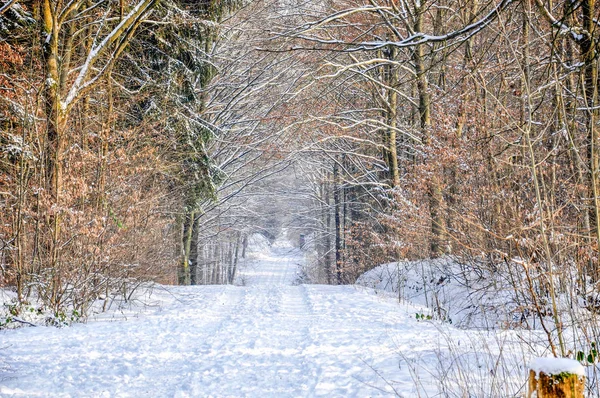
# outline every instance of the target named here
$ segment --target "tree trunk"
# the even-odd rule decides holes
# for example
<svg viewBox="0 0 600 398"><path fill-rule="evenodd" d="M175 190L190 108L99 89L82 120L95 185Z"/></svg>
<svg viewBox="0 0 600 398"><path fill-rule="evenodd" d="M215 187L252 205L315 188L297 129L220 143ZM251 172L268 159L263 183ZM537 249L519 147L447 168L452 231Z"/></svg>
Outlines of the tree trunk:
<svg viewBox="0 0 600 398"><path fill-rule="evenodd" d="M45 147L46 151L45 163L46 185L53 198L58 201L60 188L62 184L62 161L61 157L66 121L65 113L61 106L60 96L62 90L60 86L61 78L59 71L59 30L56 11L51 4L50 0L44 0L42 7L43 28L42 37L46 77L45 99L47 124L47 131Z"/></svg>
<svg viewBox="0 0 600 398"><path fill-rule="evenodd" d="M192 223L192 227L191 236L189 244L190 244L188 263L189 263L189 277L190 285L198 285L198 263L199 255L198 251L200 222L198 218L194 215Z"/></svg>
<svg viewBox="0 0 600 398"><path fill-rule="evenodd" d="M241 257L245 259L246 257L246 252L248 245L248 235L246 234L245 233L243 238L242 245L242 252Z"/></svg>
<svg viewBox="0 0 600 398"><path fill-rule="evenodd" d="M195 214L194 212L186 213L183 224L182 237L182 258L178 275L178 283L181 285L190 285L190 255L192 240L194 229L194 224Z"/></svg>
<svg viewBox="0 0 600 398"><path fill-rule="evenodd" d="M421 44L414 47L413 57L417 79L417 89L419 97L419 116L421 133L423 144L428 147L432 143L431 134L431 105L424 56L425 45ZM432 175L428 182L427 194L429 203L431 224L430 253L431 257L437 257L443 254L444 226L444 222L442 212L442 204L443 200L441 183L433 170ZM414 32L423 32L423 16L425 11L420 4L415 10L415 19Z"/></svg>
<svg viewBox="0 0 600 398"><path fill-rule="evenodd" d="M385 139L385 150L384 159L387 164L389 172L389 182L392 187L398 186L400 182L399 175L397 149L396 140L397 142L397 119L398 95L396 91L398 83L397 70L392 64L385 65L385 83L389 88L387 89L386 120L387 127ZM383 53L390 61L394 61L396 57L396 51L395 47L391 46Z"/></svg>
<svg viewBox="0 0 600 398"><path fill-rule="evenodd" d="M336 160L334 164L333 173L334 184L333 189L333 193L335 212L335 251L336 269L337 283L341 285L343 281L342 274L342 265L343 260L342 251L342 229L341 220L340 185L339 166Z"/></svg>
<svg viewBox="0 0 600 398"><path fill-rule="evenodd" d="M587 121L586 146L588 166L588 198L593 198L589 201L588 210L591 230L589 232L590 236L600 245L600 202L599 193L600 187L599 174L598 136L597 129L595 125L598 114L596 107L598 92L598 67L596 57L596 41L593 35L595 28L595 23L594 18L596 13L595 0L584 0L581 4L583 29L590 35L583 35L583 38L580 42L580 49L584 65L584 94L587 107L586 113ZM590 270L595 281L599 278L598 264L594 264L594 269Z"/></svg>
<svg viewBox="0 0 600 398"><path fill-rule="evenodd" d="M236 240L234 254L232 268L231 266L231 271L229 277L229 283L232 284L234 283L237 271L237 269L239 261L239 251L241 244L242 246L241 232L238 232Z"/></svg>

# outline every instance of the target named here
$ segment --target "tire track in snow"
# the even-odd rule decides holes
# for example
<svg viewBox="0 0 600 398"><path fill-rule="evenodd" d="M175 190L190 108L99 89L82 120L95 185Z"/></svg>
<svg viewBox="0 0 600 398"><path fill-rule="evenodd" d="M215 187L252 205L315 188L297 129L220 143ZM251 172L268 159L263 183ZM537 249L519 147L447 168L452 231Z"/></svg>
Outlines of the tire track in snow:
<svg viewBox="0 0 600 398"><path fill-rule="evenodd" d="M309 302L306 288L304 285L287 287L283 293L281 302L283 319L287 319L293 326L297 334L295 344L299 351L297 356L303 359L300 362L302 368L301 372L305 375L306 381L304 385L306 396L312 396L321 374L321 368L314 362L307 360L306 355L306 349L314 344L311 331L315 320L315 314Z"/></svg>

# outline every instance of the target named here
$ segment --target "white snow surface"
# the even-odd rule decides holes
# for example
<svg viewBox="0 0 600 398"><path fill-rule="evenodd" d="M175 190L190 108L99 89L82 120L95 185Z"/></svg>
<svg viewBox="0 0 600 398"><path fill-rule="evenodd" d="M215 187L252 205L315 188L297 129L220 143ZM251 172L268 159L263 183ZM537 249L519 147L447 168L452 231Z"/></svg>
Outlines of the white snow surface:
<svg viewBox="0 0 600 398"><path fill-rule="evenodd" d="M501 342L504 358L512 358L507 345L512 335L484 335L456 329L446 323L416 319L415 315L427 311L425 307L401 304L392 296L369 288L350 286L293 285L298 267L303 261L303 253L286 242L279 241L254 256L241 271L238 279L241 286L157 286L142 297L146 305L125 314L111 313L68 328L34 327L0 331L0 397L306 397L445 396L438 385L444 380L445 388L464 379L472 382L478 396L485 396L490 386L489 376L505 370L495 368L494 342ZM510 373L527 374L522 361L515 354L516 362L510 365Z"/></svg>
<svg viewBox="0 0 600 398"><path fill-rule="evenodd" d="M379 265L359 277L356 284L395 294L403 300L428 307L433 318L450 322L456 326L468 329L504 329L508 326L522 327L527 316L532 327L538 326L537 318L525 312L515 300L514 290L508 278L500 278L492 272L474 273L469 263L462 263L452 256L429 260L407 261Z"/></svg>
<svg viewBox="0 0 600 398"><path fill-rule="evenodd" d="M585 376L585 369L578 361L566 358L543 357L541 358L533 358L530 364L530 369L534 371L538 375L541 371L547 375L556 375L562 373L574 374L580 376Z"/></svg>

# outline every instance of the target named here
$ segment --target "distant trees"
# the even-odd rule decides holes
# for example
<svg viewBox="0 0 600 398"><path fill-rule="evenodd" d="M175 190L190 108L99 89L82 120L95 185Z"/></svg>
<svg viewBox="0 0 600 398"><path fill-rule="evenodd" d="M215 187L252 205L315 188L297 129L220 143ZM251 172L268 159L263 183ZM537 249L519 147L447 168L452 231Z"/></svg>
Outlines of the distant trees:
<svg viewBox="0 0 600 398"><path fill-rule="evenodd" d="M243 256L249 235L256 232L265 232L269 219L274 215L261 205L275 195L265 186L265 181L290 166L291 134L284 128L295 116L287 114L287 103L294 95L292 90L303 71L294 56L258 51L266 38L262 32L264 21L271 18L276 8L272 2L251 2L221 24L210 55L210 63L215 72L213 78L201 91L205 97L204 122L214 133L204 147L211 166L211 174L216 178L213 197L205 196L197 202L197 210L193 218L197 232L196 236L190 235L190 248L196 251L189 258L191 284L233 283L239 260Z"/></svg>

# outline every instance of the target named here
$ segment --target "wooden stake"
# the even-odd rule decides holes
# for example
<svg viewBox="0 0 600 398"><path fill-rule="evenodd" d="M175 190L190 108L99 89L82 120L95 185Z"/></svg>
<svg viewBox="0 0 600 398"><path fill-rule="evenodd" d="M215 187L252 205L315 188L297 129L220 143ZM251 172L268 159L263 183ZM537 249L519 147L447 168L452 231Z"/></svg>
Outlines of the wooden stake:
<svg viewBox="0 0 600 398"><path fill-rule="evenodd" d="M549 375L543 372L536 373L534 370L530 370L529 379L529 389L528 398L584 398L585 377L565 372L555 375Z"/></svg>

